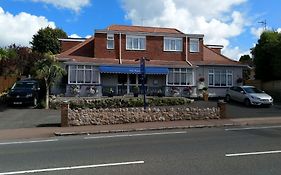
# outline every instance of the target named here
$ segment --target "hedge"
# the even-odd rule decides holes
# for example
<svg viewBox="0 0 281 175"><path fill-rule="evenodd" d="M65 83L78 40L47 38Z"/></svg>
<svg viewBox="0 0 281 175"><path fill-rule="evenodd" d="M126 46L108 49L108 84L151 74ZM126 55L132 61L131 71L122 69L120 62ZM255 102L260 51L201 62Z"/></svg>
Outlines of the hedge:
<svg viewBox="0 0 281 175"><path fill-rule="evenodd" d="M97 108L95 109L104 108L114 108L135 107L142 107L143 105L143 98L135 98L137 97L131 98L120 98L116 97L118 98L113 97L115 98L108 98L92 99L84 98L76 99L74 98L69 100L68 103L70 104L70 108L73 109L79 109L77 108L86 109L90 109ZM151 97L147 98L147 105L151 107L154 106L168 106L183 105L188 104L192 101L191 100L183 97ZM53 108L57 108L59 107L61 102L57 100L50 102L50 107Z"/></svg>

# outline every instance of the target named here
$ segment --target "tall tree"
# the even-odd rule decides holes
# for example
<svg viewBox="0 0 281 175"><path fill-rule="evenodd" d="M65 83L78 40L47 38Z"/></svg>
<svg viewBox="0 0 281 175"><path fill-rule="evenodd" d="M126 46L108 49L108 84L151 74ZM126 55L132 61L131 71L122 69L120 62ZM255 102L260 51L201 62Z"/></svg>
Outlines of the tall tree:
<svg viewBox="0 0 281 175"><path fill-rule="evenodd" d="M242 55L239 60L239 62L240 62L249 66L252 67L254 66L253 59L248 55ZM251 72L250 68L246 68L248 69L243 69L243 81L250 79L250 76Z"/></svg>
<svg viewBox="0 0 281 175"><path fill-rule="evenodd" d="M61 29L55 28L57 29L53 29L49 27L48 27L40 29L35 35L34 34L31 42L30 42L32 46L32 51L38 52L44 54L42 53L46 53L51 52L52 54L56 54L60 52L61 48L60 43L58 39L61 38L67 38L67 34Z"/></svg>
<svg viewBox="0 0 281 175"><path fill-rule="evenodd" d="M60 66L58 62L56 61L55 56L49 53L45 53L47 54L44 54L44 59L40 60L36 63L34 68L36 71L36 77L44 80L46 89L46 94L45 98L46 102L46 109L49 109L49 95L51 87L55 82L55 81L61 77L65 74L65 70L61 67Z"/></svg>
<svg viewBox="0 0 281 175"><path fill-rule="evenodd" d="M258 41L258 42L252 51L252 53L254 57L254 61L256 68L255 67L256 73L256 78L259 79L266 81L273 80L280 80L281 78L281 68L280 70L281 64L281 33L279 33L275 31L266 31L264 32L263 32Z"/></svg>

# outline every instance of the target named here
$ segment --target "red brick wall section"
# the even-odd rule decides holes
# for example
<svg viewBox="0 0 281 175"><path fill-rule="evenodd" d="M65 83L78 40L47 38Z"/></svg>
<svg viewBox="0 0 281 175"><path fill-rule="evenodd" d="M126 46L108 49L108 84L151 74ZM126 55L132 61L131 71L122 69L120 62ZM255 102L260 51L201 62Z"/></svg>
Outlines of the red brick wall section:
<svg viewBox="0 0 281 175"><path fill-rule="evenodd" d="M64 52L81 43L80 41L61 41L61 52Z"/></svg>
<svg viewBox="0 0 281 175"><path fill-rule="evenodd" d="M197 53L191 53L189 52L188 57L189 61L203 61L203 55L204 57L203 52L203 39L200 39L199 42L199 52ZM188 45L189 45L189 39L188 41ZM189 51L189 47L188 46L188 51Z"/></svg>
<svg viewBox="0 0 281 175"><path fill-rule="evenodd" d="M82 47L71 54L71 55L76 56L83 56L90 57L94 57L94 42L92 39L92 41L88 43Z"/></svg>
<svg viewBox="0 0 281 175"><path fill-rule="evenodd" d="M127 50L126 47L126 35L122 34L121 39L122 40L121 49L122 59L126 59L133 60L144 56L150 59L155 60L161 60L176 61L185 60L185 38L183 38L184 45L183 47L183 51L181 52L173 52L163 51L163 45L164 47L163 40L163 36L147 36L146 39L146 50L134 51L136 50ZM119 59L119 34L115 34L115 48L112 50L108 50L106 47L106 40L107 34L103 34L97 33L95 35L95 57L98 58L109 58L113 59L115 58Z"/></svg>

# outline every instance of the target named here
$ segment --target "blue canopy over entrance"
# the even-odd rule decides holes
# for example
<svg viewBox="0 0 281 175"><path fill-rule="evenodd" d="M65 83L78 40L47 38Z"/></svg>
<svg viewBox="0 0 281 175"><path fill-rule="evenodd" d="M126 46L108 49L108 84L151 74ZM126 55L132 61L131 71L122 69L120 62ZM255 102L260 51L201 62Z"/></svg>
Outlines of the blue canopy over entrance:
<svg viewBox="0 0 281 175"><path fill-rule="evenodd" d="M100 66L99 69L101 73L110 73L133 74L141 74L140 67L122 66ZM168 68L164 67L147 67L145 68L146 74L156 74L163 75L168 74Z"/></svg>

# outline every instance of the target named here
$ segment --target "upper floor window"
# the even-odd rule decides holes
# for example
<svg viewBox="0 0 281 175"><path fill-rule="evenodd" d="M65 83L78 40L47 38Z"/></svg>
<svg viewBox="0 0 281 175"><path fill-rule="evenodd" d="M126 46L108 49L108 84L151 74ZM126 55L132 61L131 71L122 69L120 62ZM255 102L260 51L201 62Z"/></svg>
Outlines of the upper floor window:
<svg viewBox="0 0 281 175"><path fill-rule="evenodd" d="M114 49L114 34L107 34L107 49Z"/></svg>
<svg viewBox="0 0 281 175"><path fill-rule="evenodd" d="M127 35L126 38L126 49L129 50L145 50L146 48L146 37L144 36L133 36Z"/></svg>
<svg viewBox="0 0 281 175"><path fill-rule="evenodd" d="M182 38L171 38L165 37L164 40L164 51L182 51Z"/></svg>
<svg viewBox="0 0 281 175"><path fill-rule="evenodd" d="M199 52L199 39L191 38L190 41L190 52Z"/></svg>

